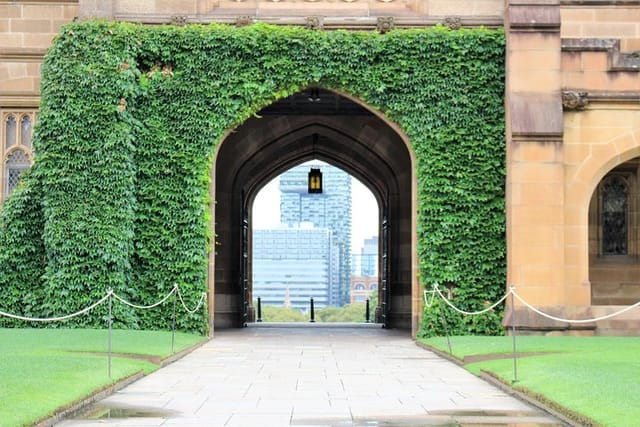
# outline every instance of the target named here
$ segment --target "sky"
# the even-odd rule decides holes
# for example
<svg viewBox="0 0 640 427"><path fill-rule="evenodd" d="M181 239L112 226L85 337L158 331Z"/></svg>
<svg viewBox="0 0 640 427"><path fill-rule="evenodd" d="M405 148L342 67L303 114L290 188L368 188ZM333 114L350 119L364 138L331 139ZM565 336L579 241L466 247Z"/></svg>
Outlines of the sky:
<svg viewBox="0 0 640 427"><path fill-rule="evenodd" d="M363 244L363 240L378 235L378 217L379 213L377 201L373 195L360 181L352 177L352 253L360 253ZM280 192L278 188L279 183L279 179L277 178L267 184L257 195L253 207L252 224L254 228L270 228L280 224Z"/></svg>

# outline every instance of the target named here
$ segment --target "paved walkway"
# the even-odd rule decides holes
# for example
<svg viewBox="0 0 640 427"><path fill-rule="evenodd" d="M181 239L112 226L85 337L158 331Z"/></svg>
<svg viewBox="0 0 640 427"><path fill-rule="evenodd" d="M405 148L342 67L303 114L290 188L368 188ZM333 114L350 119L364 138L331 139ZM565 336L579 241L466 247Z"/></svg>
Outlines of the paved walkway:
<svg viewBox="0 0 640 427"><path fill-rule="evenodd" d="M182 359L136 382L102 401L99 405L110 410L111 418L95 420L67 420L57 425L66 427L91 426L221 426L227 427L278 426L376 426L529 425L562 425L559 421L509 396L451 363L417 346L405 332L375 328L250 328L217 332L214 339Z"/></svg>

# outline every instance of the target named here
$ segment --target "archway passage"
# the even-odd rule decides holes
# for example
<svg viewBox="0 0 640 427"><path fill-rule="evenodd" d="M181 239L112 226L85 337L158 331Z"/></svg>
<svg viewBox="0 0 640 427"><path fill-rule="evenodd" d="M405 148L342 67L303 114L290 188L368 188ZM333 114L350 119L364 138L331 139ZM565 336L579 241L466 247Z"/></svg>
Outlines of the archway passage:
<svg viewBox="0 0 640 427"><path fill-rule="evenodd" d="M412 254L416 253L413 244L413 195L415 183L411 155L403 138L384 120L355 101L334 92L317 88L311 88L268 106L233 131L220 146L215 163L215 221L216 245L213 262L216 271L209 277L209 285L215 297L209 312L215 328L241 327L250 319L251 286L248 271L251 267L248 256L249 226L251 206L256 195L267 182L293 166L308 160L318 159L337 166L363 182L374 194L380 206L381 242L380 268L382 279L377 317L388 327L416 330L418 313L412 310L412 293L418 285L414 280Z"/></svg>

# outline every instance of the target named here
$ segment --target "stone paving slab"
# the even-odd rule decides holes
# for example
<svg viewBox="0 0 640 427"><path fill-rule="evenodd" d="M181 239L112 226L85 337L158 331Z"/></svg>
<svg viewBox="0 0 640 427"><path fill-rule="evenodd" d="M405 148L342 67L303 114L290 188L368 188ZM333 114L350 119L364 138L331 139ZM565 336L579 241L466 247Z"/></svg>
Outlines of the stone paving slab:
<svg viewBox="0 0 640 427"><path fill-rule="evenodd" d="M110 418L66 420L56 425L63 427L112 426L182 426L241 427L318 426L348 427L362 426L501 425L563 425L560 421L510 396L459 367L416 345L406 332L376 328L314 328L248 328L216 332L215 338L185 357L141 379L100 402L101 407L111 408Z"/></svg>

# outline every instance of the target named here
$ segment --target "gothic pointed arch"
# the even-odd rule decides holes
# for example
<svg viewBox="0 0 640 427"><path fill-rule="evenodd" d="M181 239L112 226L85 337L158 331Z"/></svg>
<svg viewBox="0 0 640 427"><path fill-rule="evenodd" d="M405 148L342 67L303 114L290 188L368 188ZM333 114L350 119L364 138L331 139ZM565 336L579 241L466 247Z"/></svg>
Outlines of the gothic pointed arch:
<svg viewBox="0 0 640 427"><path fill-rule="evenodd" d="M415 280L414 262L415 244L412 233L415 180L413 173L412 154L401 134L369 109L338 93L320 89L317 96L327 102L320 106L309 101L305 91L269 106L230 133L218 149L216 165L224 165L224 169L215 167L215 209L217 245L212 263L215 267L215 316L214 325L239 326L241 305L239 280L242 254L242 249L237 236L241 235L243 212L249 212L255 197L265 183L291 167L308 160L321 160L336 166L360 180L371 190L381 207L379 219L387 218L390 225L390 248L391 284L389 312L392 326L415 331L417 327L418 309L412 303L418 286Z"/></svg>

